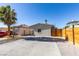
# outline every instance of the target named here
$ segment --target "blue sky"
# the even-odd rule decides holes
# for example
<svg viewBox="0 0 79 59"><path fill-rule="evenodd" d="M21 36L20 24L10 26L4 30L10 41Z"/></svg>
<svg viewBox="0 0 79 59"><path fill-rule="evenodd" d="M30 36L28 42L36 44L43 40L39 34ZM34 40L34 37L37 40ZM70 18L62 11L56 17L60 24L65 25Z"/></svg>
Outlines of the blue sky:
<svg viewBox="0 0 79 59"><path fill-rule="evenodd" d="M34 3L36 4L32 3L27 3L23 4L25 3L21 4L23 3L8 4L2 4L1 2L0 6L6 5L10 5L14 10L15 8L15 10L17 14L17 20L18 18L16 26L17 25L21 24L32 25L38 23L44 23L44 20L47 19L49 24L52 24L59 28L63 28L67 22L71 21L72 20L79 20L79 4L75 3L76 4L71 3L73 4L67 3ZM0 24L0 27L3 27L6 26L1 23Z"/></svg>

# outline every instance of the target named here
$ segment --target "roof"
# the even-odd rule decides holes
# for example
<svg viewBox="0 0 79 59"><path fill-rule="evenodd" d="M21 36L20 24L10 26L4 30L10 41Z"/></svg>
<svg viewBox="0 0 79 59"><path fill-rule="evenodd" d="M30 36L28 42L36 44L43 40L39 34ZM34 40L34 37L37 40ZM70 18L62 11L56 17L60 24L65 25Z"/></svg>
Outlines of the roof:
<svg viewBox="0 0 79 59"><path fill-rule="evenodd" d="M19 28L23 27L21 28L27 28L28 26L24 24L20 24L22 25L14 26L14 27Z"/></svg>
<svg viewBox="0 0 79 59"><path fill-rule="evenodd" d="M54 25L46 24L42 23L39 23L35 24L29 27L32 29L43 29L54 28Z"/></svg>
<svg viewBox="0 0 79 59"><path fill-rule="evenodd" d="M78 25L79 23L79 21L70 21L72 22L68 22L67 25L73 25L71 24Z"/></svg>

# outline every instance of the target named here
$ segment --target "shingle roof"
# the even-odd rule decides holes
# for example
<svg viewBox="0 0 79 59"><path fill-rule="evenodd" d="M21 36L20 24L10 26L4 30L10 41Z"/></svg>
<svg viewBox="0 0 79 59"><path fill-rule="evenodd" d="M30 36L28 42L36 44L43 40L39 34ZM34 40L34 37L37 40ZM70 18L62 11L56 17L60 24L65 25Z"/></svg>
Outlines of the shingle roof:
<svg viewBox="0 0 79 59"><path fill-rule="evenodd" d="M43 29L54 28L54 25L46 24L42 23L38 23L36 24L35 24L31 26L30 27L30 28L35 29Z"/></svg>

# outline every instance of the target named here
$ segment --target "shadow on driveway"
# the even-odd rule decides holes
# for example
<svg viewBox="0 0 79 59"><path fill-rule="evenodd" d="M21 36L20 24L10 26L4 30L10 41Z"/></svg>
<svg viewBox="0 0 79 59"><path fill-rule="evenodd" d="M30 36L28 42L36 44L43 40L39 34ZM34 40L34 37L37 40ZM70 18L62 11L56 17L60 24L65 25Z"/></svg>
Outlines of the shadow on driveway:
<svg viewBox="0 0 79 59"><path fill-rule="evenodd" d="M50 42L65 42L67 40L60 38L56 38L44 37L28 37L24 38L26 40L37 41Z"/></svg>

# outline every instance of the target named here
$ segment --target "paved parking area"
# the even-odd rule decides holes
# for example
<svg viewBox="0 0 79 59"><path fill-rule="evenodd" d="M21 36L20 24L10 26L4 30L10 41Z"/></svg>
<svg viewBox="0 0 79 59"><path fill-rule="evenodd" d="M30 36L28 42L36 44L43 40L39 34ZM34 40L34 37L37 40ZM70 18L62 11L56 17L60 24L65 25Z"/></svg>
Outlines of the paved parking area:
<svg viewBox="0 0 79 59"><path fill-rule="evenodd" d="M79 47L76 47L75 45L68 43L70 42L64 41L66 42L57 42L57 45L60 51L62 56L79 56Z"/></svg>
<svg viewBox="0 0 79 59"><path fill-rule="evenodd" d="M12 41L7 43L0 44L0 55L5 56L79 56L79 47L74 46L76 45L69 44L69 42L61 40L62 39L58 39L56 38L52 40L51 39L49 40L50 39L46 40L46 38L42 38L45 40L40 40L39 38L39 41L36 37L36 39L32 38L29 38L33 40L31 40L27 39L29 40L25 39L27 40L23 39L19 39L21 40Z"/></svg>
<svg viewBox="0 0 79 59"><path fill-rule="evenodd" d="M21 39L16 41L15 41L3 44L0 45L0 55L9 56L60 56L61 54L58 47L57 46L56 42L46 42L36 41L32 41Z"/></svg>

